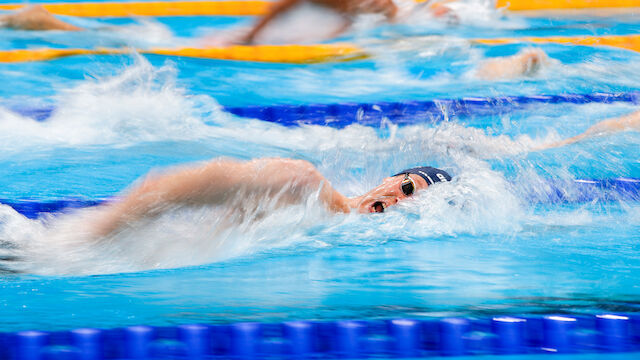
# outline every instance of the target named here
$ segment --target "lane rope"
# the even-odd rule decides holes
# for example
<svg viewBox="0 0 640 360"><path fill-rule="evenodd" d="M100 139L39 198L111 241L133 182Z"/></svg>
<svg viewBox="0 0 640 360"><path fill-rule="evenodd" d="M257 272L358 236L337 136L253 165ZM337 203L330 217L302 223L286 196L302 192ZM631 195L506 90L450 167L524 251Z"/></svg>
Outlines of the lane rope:
<svg viewBox="0 0 640 360"><path fill-rule="evenodd" d="M489 45L498 45L523 42L542 43L551 43L566 44L586 46L611 46L636 51L640 51L640 35L607 35L605 36L573 36L565 37L561 36L547 37L533 37L511 38L481 39L474 39L473 42Z"/></svg>
<svg viewBox="0 0 640 360"><path fill-rule="evenodd" d="M419 101L318 104L290 105L285 104L262 106L226 107L222 109L236 116L277 123L289 127L305 125L317 125L341 128L354 124L375 127L379 127L388 122L399 125L409 125L440 121L462 117L498 115L523 109L531 106L553 104L623 103L640 104L640 90L635 92L549 95L486 97L468 97L457 99L438 99ZM9 107L10 110L23 116L32 118L38 121L46 121L56 110L55 106L43 107L22 107Z"/></svg>
<svg viewBox="0 0 640 360"><path fill-rule="evenodd" d="M261 16L266 14L273 1L245 0L222 0L220 1L179 1L171 2L163 1L141 2L101 2L93 3L89 2L69 3L46 3L40 4L52 14L81 17L119 17L142 16ZM512 11L519 11L557 9L619 8L640 7L638 0L496 0L495 8L505 8ZM0 4L0 10L17 10L25 6L24 4ZM414 0L419 3L427 0Z"/></svg>
<svg viewBox="0 0 640 360"><path fill-rule="evenodd" d="M496 8L505 8L511 11L545 10L560 9L577 9L600 8L617 8L640 7L640 2L637 0L496 0L495 4Z"/></svg>
<svg viewBox="0 0 640 360"><path fill-rule="evenodd" d="M0 63L10 63L53 60L66 57L82 55L118 55L130 53L136 51L144 54L201 58L223 60L284 63L298 64L309 63L317 63L331 61L347 61L366 58L367 56L363 51L354 46L346 44L328 44L324 45L268 45L236 46L212 48L154 48L146 50L100 48L96 49L50 49L52 48L5 50L0 51Z"/></svg>
<svg viewBox="0 0 640 360"><path fill-rule="evenodd" d="M404 318L385 320L292 321L280 323L250 322L212 325L202 324L189 324L167 327L157 327L141 325L110 329L84 328L62 332L28 331L8 333L0 339L8 360L70 358L70 354L83 359L106 358L108 354L121 354L121 358L172 358L191 359L214 358L251 359L267 358L281 360L295 358L346 358L350 359L379 358L412 358L481 355L533 354L608 353L620 353L638 351L640 343L637 325L640 321L638 314L605 313L593 316L551 315L518 315L471 318L438 318L421 320ZM633 303L619 305L635 308Z"/></svg>
<svg viewBox="0 0 640 360"><path fill-rule="evenodd" d="M118 17L141 16L261 16L267 13L272 1L246 0L223 0L219 1L179 1L171 2L163 1L141 2L101 2L93 3L89 2L67 3L46 3L40 4L52 14L82 17ZM640 7L638 0L496 0L495 8L505 8L512 11L542 10L549 9L577 9L600 8L617 8ZM25 6L24 4L0 4L0 10L17 10ZM414 0L419 3L427 0Z"/></svg>
<svg viewBox="0 0 640 360"><path fill-rule="evenodd" d="M86 3L44 3L40 5L53 14L81 17L119 17L142 16L258 16L266 14L271 2L245 0L247 1L187 1L165 2L160 1L148 2L108 2ZM0 4L0 10L16 10L22 8L25 4Z"/></svg>
<svg viewBox="0 0 640 360"><path fill-rule="evenodd" d="M201 48L159 48L134 50L145 54L190 57L225 60L287 63L297 64L304 63L316 63L330 61L349 61L368 58L370 55L363 49L351 44L318 44L314 45L260 45ZM473 43L487 45L499 45L523 42L568 44L586 46L611 46L640 52L640 35L609 35L605 36L540 37L506 38L484 39L469 39ZM0 50L0 63L10 63L53 60L65 57L83 55L110 55L127 54L135 49L119 49L108 48L86 49L61 49L43 48L41 49L28 49Z"/></svg>
<svg viewBox="0 0 640 360"><path fill-rule="evenodd" d="M340 128L353 124L376 127L382 126L388 122L399 125L410 125L430 122L434 123L458 117L483 116L497 115L522 109L535 105L546 104L565 104L610 103L619 102L635 104L640 104L640 92L627 92L625 93L605 93L517 96L489 97L469 97L458 99L439 99L419 101L323 104L226 107L225 110L237 116L256 119L278 123L285 126L318 125ZM32 117L38 116L43 117L44 113L33 113Z"/></svg>

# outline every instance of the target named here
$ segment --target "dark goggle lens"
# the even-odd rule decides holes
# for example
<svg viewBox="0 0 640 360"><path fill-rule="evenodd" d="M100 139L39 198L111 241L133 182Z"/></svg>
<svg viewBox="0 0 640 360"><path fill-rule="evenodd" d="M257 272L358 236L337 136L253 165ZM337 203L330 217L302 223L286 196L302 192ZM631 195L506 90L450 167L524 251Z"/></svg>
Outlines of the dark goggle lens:
<svg viewBox="0 0 640 360"><path fill-rule="evenodd" d="M402 192L403 192L405 196L409 196L413 194L415 190L415 188L413 183L410 179L406 179L402 181L401 186Z"/></svg>

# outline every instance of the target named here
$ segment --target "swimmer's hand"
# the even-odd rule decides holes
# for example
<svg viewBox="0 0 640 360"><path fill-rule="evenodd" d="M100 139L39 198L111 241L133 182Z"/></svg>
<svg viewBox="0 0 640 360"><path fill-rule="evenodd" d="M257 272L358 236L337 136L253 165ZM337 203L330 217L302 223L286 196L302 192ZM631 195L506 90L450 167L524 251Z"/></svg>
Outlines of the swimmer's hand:
<svg viewBox="0 0 640 360"><path fill-rule="evenodd" d="M319 200L334 212L349 212L348 199L333 189L330 184L311 163L303 160L269 158L243 162L224 160L214 160L204 164L176 169L161 174L149 175L138 185L122 196L121 200L102 206L92 226L93 233L97 236L106 236L124 226L144 218L158 215L176 206L187 205L210 205L221 204L231 200L240 200L247 199L246 206L259 206L250 202L249 199L277 197L282 203L299 203L305 200L310 193L319 190Z"/></svg>

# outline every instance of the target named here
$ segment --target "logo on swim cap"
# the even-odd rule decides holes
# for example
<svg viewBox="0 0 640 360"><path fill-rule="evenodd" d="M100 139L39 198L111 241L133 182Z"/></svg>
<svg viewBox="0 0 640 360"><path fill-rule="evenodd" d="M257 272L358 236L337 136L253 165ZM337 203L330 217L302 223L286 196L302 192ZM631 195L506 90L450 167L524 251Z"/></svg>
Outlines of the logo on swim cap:
<svg viewBox="0 0 640 360"><path fill-rule="evenodd" d="M392 176L407 174L414 174L419 176L423 178L428 184L428 185L432 185L438 182L446 182L451 181L451 177L446 171L432 167L425 166L427 167L418 167L404 170Z"/></svg>

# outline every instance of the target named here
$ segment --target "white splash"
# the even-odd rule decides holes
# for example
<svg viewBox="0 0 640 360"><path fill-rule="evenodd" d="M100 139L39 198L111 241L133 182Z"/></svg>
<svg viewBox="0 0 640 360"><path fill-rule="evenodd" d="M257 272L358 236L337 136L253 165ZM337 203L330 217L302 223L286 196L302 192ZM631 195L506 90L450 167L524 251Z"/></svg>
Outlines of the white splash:
<svg viewBox="0 0 640 360"><path fill-rule="evenodd" d="M154 47L186 47L191 46L195 42L191 39L178 37L174 35L170 28L152 18L144 17L140 17L132 24L96 28L94 36L98 36L103 41L111 41L115 43L120 43L124 46L142 49L146 49Z"/></svg>
<svg viewBox="0 0 640 360"><path fill-rule="evenodd" d="M47 121L37 122L29 118L22 117L5 109L0 108L0 137L3 150L11 152L24 150L26 146L71 146L117 144L121 146L148 141L194 139L206 136L212 128L204 123L202 118L214 113L214 117L221 119L228 117L214 100L205 96L191 96L175 84L175 68L169 64L157 69L142 57L138 57L135 65L127 67L118 75L106 78L88 79L73 88L63 90L56 96L57 100L56 110Z"/></svg>

